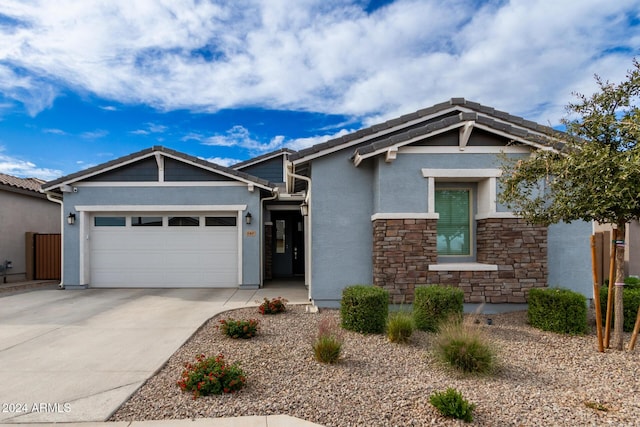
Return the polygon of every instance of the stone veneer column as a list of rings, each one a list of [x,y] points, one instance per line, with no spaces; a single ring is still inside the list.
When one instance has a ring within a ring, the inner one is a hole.
[[[412,303],[415,286],[427,284],[428,265],[437,262],[436,243],[436,220],[418,219],[375,219],[373,223],[373,277],[375,286],[379,286],[389,291],[391,303]]]
[[[494,264],[498,266],[497,278],[493,281],[493,289],[489,293],[485,291],[486,300],[490,302],[512,302],[523,303],[527,301],[529,289],[536,287],[547,287],[547,227],[528,224],[525,220],[518,218],[490,218],[477,221],[477,259],[479,263]]]

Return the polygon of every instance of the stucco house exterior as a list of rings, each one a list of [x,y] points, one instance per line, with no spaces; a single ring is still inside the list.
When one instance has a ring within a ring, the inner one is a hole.
[[[34,178],[22,178],[0,173],[0,281],[12,282],[23,281],[30,278],[27,273],[30,266],[27,265],[27,250],[26,233],[30,232],[47,233],[55,234],[60,233],[61,225],[60,205],[48,200],[45,194],[40,192],[41,185],[45,182]],[[5,268],[8,264],[11,268]]]
[[[415,286],[438,283],[456,285],[465,291],[465,303],[515,304],[526,303],[528,289],[550,285],[567,287],[591,296],[589,241],[592,224],[580,222],[545,227],[529,225],[496,202],[501,172],[499,155],[527,157],[534,150],[551,149],[540,142],[550,129],[535,123],[461,98],[454,99],[297,152],[282,149],[227,168],[163,147],[154,147],[47,183],[43,190],[64,202],[64,209],[76,222],[64,226],[64,287],[261,287],[273,279],[289,277],[303,279],[313,303],[324,307],[338,307],[343,287],[367,282],[388,289],[393,303],[412,303]]]

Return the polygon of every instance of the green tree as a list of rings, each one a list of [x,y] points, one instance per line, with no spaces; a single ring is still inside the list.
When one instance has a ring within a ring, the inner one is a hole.
[[[537,150],[529,159],[506,160],[503,165],[502,190],[498,199],[529,222],[548,225],[562,221],[569,223],[576,220],[595,221],[616,225],[616,240],[624,240],[626,225],[630,221],[640,219],[640,148],[637,143],[640,138],[640,110],[637,105],[640,92],[640,63],[634,59],[632,69],[627,73],[626,80],[616,84],[595,76],[599,91],[590,96],[574,93],[577,101],[566,106],[568,117],[562,121],[566,128],[566,132],[556,132],[543,141],[548,149]],[[614,347],[620,351],[623,347],[623,303],[621,286],[615,286],[614,300],[615,314]],[[616,245],[616,283],[624,282],[624,245]]]

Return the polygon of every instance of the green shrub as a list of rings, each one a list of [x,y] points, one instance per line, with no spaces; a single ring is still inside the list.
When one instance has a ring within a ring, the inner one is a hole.
[[[341,314],[341,324],[344,329],[350,330],[362,333],[382,333],[384,332],[388,315],[389,292],[381,288],[368,285],[355,285],[344,288],[342,295],[340,312]]]
[[[624,279],[625,287],[625,289],[640,289],[640,277],[630,276]]]
[[[264,298],[264,300],[258,308],[259,312],[264,315],[269,314],[277,314],[286,311],[286,306],[287,300],[281,297],[277,297],[270,300],[268,298]]]
[[[314,353],[314,358],[318,361],[322,363],[332,364],[337,362],[341,354],[343,339],[339,326],[333,317],[326,317],[320,320],[318,327],[318,333],[313,342],[312,346]]]
[[[224,361],[224,357],[221,353],[216,357],[205,358],[204,354],[197,356],[195,364],[187,363],[182,374],[182,378],[176,383],[183,391],[187,390],[193,392],[195,399],[201,395],[206,395],[228,393],[233,393],[244,387],[246,380],[245,375],[238,363],[228,364]]]
[[[449,388],[444,392],[435,392],[429,396],[429,400],[432,405],[439,410],[439,411],[443,416],[453,418],[460,419],[466,422],[473,422],[473,411],[477,405],[471,404],[463,398],[462,394],[453,388]]]
[[[528,321],[531,325],[542,330],[568,334],[584,334],[587,330],[587,313],[586,298],[582,295],[578,293],[567,289],[553,288],[534,288],[529,291]]]
[[[638,308],[640,305],[640,287],[635,287],[631,286],[624,286],[623,291],[623,313],[624,317],[623,330],[626,332],[630,332],[633,330],[637,314]],[[600,296],[601,310],[603,319],[603,323],[605,322],[607,305],[608,288],[604,286],[600,290]],[[615,313],[613,313],[611,318],[613,327]]]
[[[400,310],[400,311],[390,313],[387,321],[386,330],[388,339],[392,342],[397,343],[405,343],[409,341],[415,327],[412,313]]]
[[[464,294],[461,289],[437,285],[415,287],[413,311],[414,319],[416,328],[424,331],[437,332],[439,323],[448,319],[453,315],[462,315]]]
[[[436,358],[446,365],[464,373],[479,374],[489,374],[493,372],[496,366],[496,354],[492,346],[479,326],[466,323],[455,317],[448,321],[441,323],[433,348]]]
[[[217,326],[222,332],[224,334],[232,338],[237,339],[237,338],[248,339],[254,337],[257,333],[259,321],[255,319],[243,320],[236,320],[232,318],[224,319],[219,320],[220,325]]]

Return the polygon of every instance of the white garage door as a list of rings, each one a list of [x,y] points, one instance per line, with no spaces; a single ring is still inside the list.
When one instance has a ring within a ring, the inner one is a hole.
[[[227,215],[170,215],[164,214],[140,216],[140,214],[120,215],[110,213],[106,215],[93,215],[91,224],[90,255],[91,287],[234,287],[238,285],[238,231],[235,213]]]

